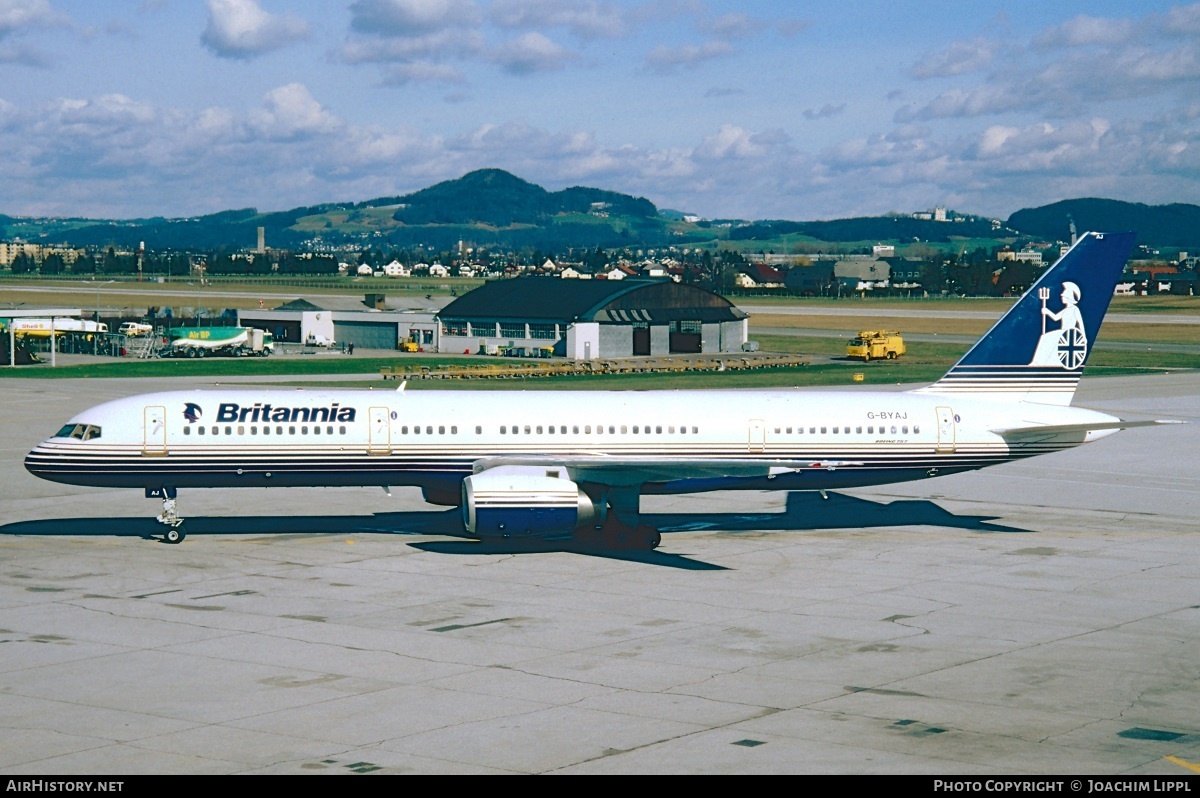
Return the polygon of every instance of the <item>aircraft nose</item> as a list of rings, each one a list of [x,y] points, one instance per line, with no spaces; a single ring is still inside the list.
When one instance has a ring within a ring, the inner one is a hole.
[[[27,471],[35,476],[44,477],[45,473],[43,454],[40,451],[46,442],[44,441],[35,447],[25,456],[24,465]]]

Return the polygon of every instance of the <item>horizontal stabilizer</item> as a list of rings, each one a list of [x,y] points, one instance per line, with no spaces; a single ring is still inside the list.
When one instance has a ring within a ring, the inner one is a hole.
[[[1187,422],[1175,420],[1157,420],[1135,421],[1119,419],[1111,422],[1103,422],[1051,425],[1031,425],[1027,426],[991,429],[991,432],[1005,436],[1051,434],[1061,434],[1081,432],[1085,433],[1104,430],[1117,430],[1130,428],[1170,424],[1183,424]]]

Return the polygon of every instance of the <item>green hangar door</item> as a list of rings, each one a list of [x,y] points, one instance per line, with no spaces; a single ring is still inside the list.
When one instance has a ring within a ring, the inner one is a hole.
[[[334,333],[336,344],[343,345],[353,342],[356,348],[369,349],[380,349],[395,350],[399,339],[398,334],[398,327],[397,323],[353,321],[334,321]]]

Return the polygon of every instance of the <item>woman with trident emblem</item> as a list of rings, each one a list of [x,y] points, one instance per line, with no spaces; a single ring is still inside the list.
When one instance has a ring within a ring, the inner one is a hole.
[[[1050,289],[1045,287],[1039,289],[1038,295],[1042,302],[1042,323],[1043,331],[1029,366],[1055,366],[1071,369],[1081,368],[1087,355],[1087,337],[1081,313],[1077,305],[1081,295],[1080,288],[1074,282],[1064,281],[1061,299],[1064,305],[1062,310],[1056,313],[1047,308],[1046,303],[1050,295]],[[1047,318],[1061,323],[1060,329],[1047,329]]]

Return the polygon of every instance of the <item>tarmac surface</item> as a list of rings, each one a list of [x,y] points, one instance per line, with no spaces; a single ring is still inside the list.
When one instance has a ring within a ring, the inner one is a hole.
[[[1200,534],[1200,374],[1084,379],[1076,403],[1126,417],[1186,419],[1190,425],[1132,429],[1071,451],[968,474],[837,494],[732,492],[644,499],[645,519],[663,530],[663,546],[655,552],[606,552],[563,546],[526,550],[465,540],[456,510],[425,505],[415,490],[335,489],[181,491],[190,536],[178,547],[159,542],[158,503],[134,491],[75,488],[37,480],[23,470],[23,455],[76,411],[109,398],[177,386],[181,381],[3,379],[0,475],[0,774],[262,773],[694,773],[1114,774],[1179,777],[1200,773],[1200,568],[1196,555]]]

